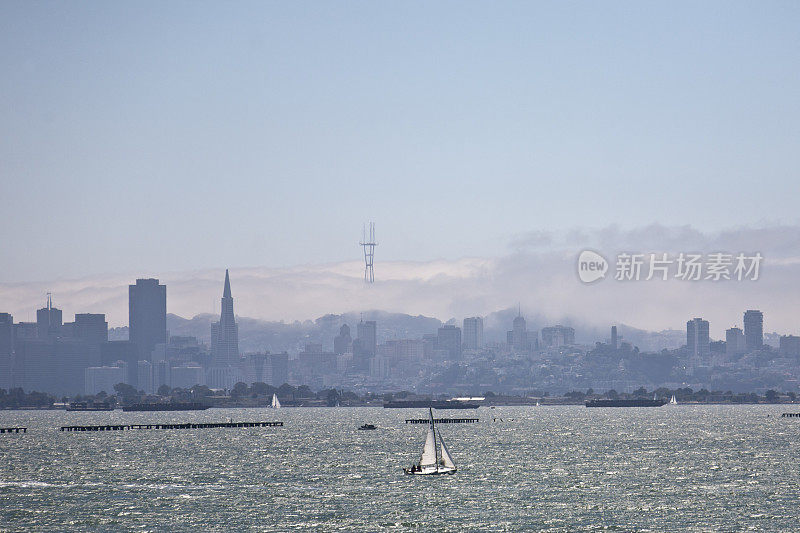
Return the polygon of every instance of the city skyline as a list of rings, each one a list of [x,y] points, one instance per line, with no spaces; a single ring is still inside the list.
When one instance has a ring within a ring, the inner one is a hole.
[[[549,317],[554,324],[571,320],[604,328],[609,321],[647,330],[682,329],[688,316],[702,316],[711,322],[711,336],[722,340],[728,327],[744,327],[740,317],[728,309],[759,308],[769,316],[770,331],[797,332],[791,287],[800,276],[800,228],[785,226],[757,228],[734,228],[720,233],[704,233],[692,228],[653,225],[631,231],[615,227],[571,232],[536,232],[520,236],[517,250],[504,256],[418,262],[378,261],[376,282],[367,288],[363,281],[363,257],[357,246],[351,262],[301,265],[279,269],[252,267],[235,269],[240,290],[236,310],[241,316],[268,321],[308,320],[327,314],[373,309],[436,317],[446,320],[490,313],[520,302],[525,310]],[[60,307],[70,312],[104,312],[112,327],[127,324],[127,301],[121,288],[137,277],[157,276],[171,286],[169,313],[189,318],[199,314],[220,314],[219,280],[224,274],[224,269],[196,270],[181,272],[138,272],[46,282],[0,283],[0,300],[19,320],[32,321],[45,293],[52,292]],[[597,249],[611,259],[618,250],[646,252],[668,250],[673,253],[689,250],[761,253],[764,257],[758,281],[615,281],[611,272],[605,279],[589,285],[581,283],[575,271],[575,256],[584,248]]]

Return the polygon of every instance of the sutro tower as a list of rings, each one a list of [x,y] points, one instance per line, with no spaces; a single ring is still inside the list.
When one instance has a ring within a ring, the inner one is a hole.
[[[362,228],[362,239],[359,244],[363,247],[365,260],[365,271],[364,278],[366,283],[374,283],[374,277],[373,264],[374,256],[374,250],[377,245],[375,241],[375,226],[374,222],[369,222],[369,232],[367,232],[366,225]]]

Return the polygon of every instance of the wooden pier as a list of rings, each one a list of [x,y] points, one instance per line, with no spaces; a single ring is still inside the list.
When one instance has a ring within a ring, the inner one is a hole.
[[[0,427],[0,434],[7,433],[26,433],[28,428],[24,427],[10,427],[4,428]]]
[[[463,423],[475,423],[479,422],[479,418],[438,418],[433,420],[438,424]],[[427,424],[431,421],[426,418],[424,419],[406,419],[405,422],[407,424]]]
[[[217,423],[192,423],[170,424],[163,423],[145,424],[111,425],[69,426],[61,426],[60,431],[74,432],[95,431],[113,431],[136,430],[159,429],[199,429],[222,428],[238,428],[261,427],[282,427],[284,422],[221,422]]]
[[[780,416],[783,417],[796,418],[800,418],[800,413],[784,413]]]

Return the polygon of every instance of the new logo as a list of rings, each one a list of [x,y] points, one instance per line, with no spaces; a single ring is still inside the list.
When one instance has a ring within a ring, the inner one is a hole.
[[[585,283],[591,283],[605,277],[605,275],[608,270],[608,262],[603,256],[591,250],[584,250],[579,254],[578,261],[578,275],[581,281]]]

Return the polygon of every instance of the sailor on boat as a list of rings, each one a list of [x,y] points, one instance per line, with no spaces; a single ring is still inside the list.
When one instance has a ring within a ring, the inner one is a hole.
[[[440,433],[436,430],[434,420],[432,414],[432,409],[429,408],[429,413],[430,421],[427,433],[423,452],[419,462],[403,470],[408,475],[426,475],[455,474],[457,469],[452,458],[449,453]],[[439,453],[439,448],[441,448],[441,456]]]

